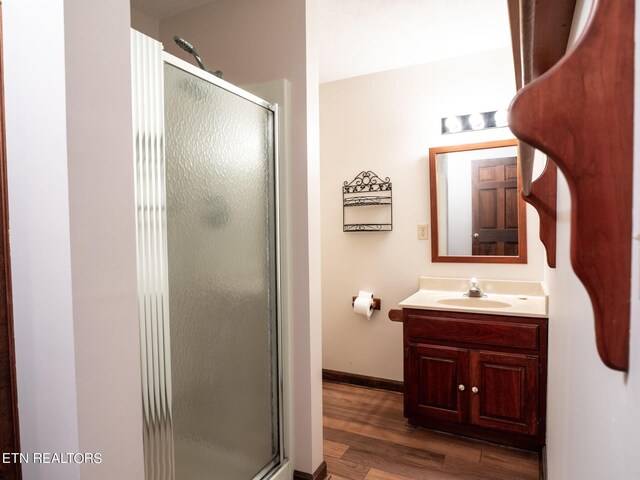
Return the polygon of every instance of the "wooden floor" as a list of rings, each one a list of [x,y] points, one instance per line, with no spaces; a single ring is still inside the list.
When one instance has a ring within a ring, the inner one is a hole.
[[[539,459],[537,454],[409,426],[403,416],[403,398],[402,394],[341,384],[325,382],[323,392],[324,424],[324,453],[330,480],[461,480],[538,480],[539,470]]]

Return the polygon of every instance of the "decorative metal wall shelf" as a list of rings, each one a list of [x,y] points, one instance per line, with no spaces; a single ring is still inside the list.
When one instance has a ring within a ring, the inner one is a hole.
[[[361,171],[351,182],[345,181],[342,188],[343,198],[343,232],[388,231],[392,231],[392,185],[389,177],[382,179],[372,171]],[[347,221],[347,210],[353,207],[365,207],[354,216],[358,221]]]

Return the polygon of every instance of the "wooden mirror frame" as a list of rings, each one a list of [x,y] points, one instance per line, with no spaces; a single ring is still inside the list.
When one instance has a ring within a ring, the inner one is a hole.
[[[518,147],[518,139],[510,139],[496,141],[450,146],[429,148],[430,205],[431,217],[431,242],[432,262],[461,263],[488,263],[511,264],[527,264],[527,239],[526,216],[526,204],[518,194],[518,256],[510,256],[471,255],[467,256],[443,255],[439,253],[437,182],[436,156],[439,154],[506,147]],[[517,188],[519,193],[522,188],[522,180],[518,148]]]

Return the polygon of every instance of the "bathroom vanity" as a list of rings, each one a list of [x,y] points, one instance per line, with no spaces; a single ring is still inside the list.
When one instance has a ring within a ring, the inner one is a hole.
[[[402,310],[390,311],[390,319],[403,322],[405,403],[404,414],[412,424],[535,450],[544,446],[545,430],[547,351],[547,306],[548,296],[541,282],[518,282],[480,281],[487,297],[471,298],[462,296],[469,281],[461,279],[437,279],[422,277],[418,292],[400,303]]]

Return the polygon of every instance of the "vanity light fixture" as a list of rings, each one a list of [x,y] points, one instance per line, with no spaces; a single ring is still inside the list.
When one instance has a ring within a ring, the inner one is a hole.
[[[445,117],[441,119],[441,128],[442,134],[458,133],[467,131],[506,127],[507,125],[507,110],[492,111]]]

